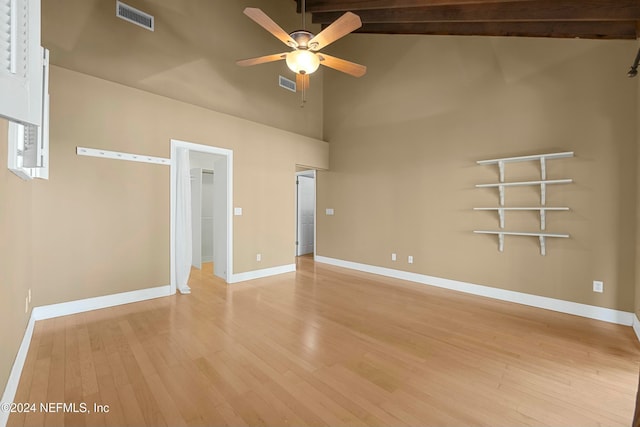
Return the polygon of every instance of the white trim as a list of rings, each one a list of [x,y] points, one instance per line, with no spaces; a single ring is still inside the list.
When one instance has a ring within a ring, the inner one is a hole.
[[[36,321],[74,314],[94,310],[100,309],[162,297],[170,295],[170,285],[156,287],[143,289],[121,293],[108,295],[61,303],[37,307],[32,310],[32,316]]]
[[[42,306],[33,308],[31,315],[2,396],[1,402],[13,402],[15,397],[31,341],[36,321],[74,314],[93,310],[100,309],[162,297],[170,295],[170,285],[132,291],[50,305]],[[0,426],[6,426],[10,412],[0,411]]]
[[[226,282],[231,283],[230,279],[233,277],[233,150],[193,143],[179,140],[171,139],[170,186],[170,270],[171,277],[170,294],[176,294],[175,251],[176,231],[175,226],[176,194],[177,174],[175,161],[178,148],[183,148],[195,151],[221,155],[226,156],[227,176],[227,240],[226,244],[227,250]]]
[[[285,265],[274,267],[251,271],[241,273],[233,274],[228,282],[229,283],[235,283],[261,278],[287,273],[294,272],[296,271],[296,264],[288,264],[290,265]]]
[[[640,319],[638,319],[637,314],[634,314],[633,317],[633,322],[632,326],[637,338],[640,342]]]
[[[573,302],[529,294],[447,279],[415,273],[347,261],[321,256],[316,256],[315,261],[341,267],[424,284],[496,299],[579,316],[629,326],[633,324],[635,317],[633,313]],[[640,325],[636,331],[640,330]]]
[[[12,367],[11,371],[0,402],[5,403],[13,402],[16,394],[22,372],[23,369],[33,333],[35,323],[35,319],[32,312],[20,346]],[[8,421],[10,413],[0,410],[0,426],[5,427]]]

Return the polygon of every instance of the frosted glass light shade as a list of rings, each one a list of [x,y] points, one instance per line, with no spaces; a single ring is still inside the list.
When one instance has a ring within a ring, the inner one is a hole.
[[[287,53],[286,60],[287,65],[293,72],[301,74],[310,74],[316,71],[319,67],[320,61],[316,54],[307,50],[300,49]]]

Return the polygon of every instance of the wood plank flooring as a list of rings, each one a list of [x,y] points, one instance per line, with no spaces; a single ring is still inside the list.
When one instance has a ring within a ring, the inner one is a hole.
[[[467,426],[563,426],[630,425],[633,416],[640,358],[640,346],[631,328],[405,282],[314,263],[310,257],[300,257],[297,272],[228,286],[211,275],[211,264],[191,275],[191,293],[37,322],[15,401],[39,404],[47,402],[76,403],[77,413],[66,410],[12,414],[7,425],[208,426]],[[94,411],[94,404],[108,405],[108,411]],[[83,413],[80,404],[86,404],[90,413]]]

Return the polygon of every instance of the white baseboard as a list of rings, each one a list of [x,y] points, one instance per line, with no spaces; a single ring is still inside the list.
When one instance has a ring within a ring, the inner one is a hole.
[[[246,272],[233,274],[228,282],[230,284],[250,280],[267,277],[280,274],[292,272],[296,271],[296,264],[288,264],[290,265],[285,265],[274,267],[257,270]]]
[[[0,402],[13,402],[16,394],[19,382],[31,341],[36,321],[74,314],[99,309],[157,298],[170,295],[170,285],[162,286],[103,296],[33,308],[27,327],[13,365]],[[0,410],[0,427],[5,427],[10,413]]]
[[[589,318],[629,326],[634,325],[634,313],[627,312],[546,297],[529,294],[447,279],[415,273],[347,261],[321,256],[316,256],[315,261],[341,267],[423,284],[516,303]],[[640,324],[639,322],[636,332],[640,338]]]
[[[633,322],[632,326],[637,338],[640,342],[640,319],[638,319],[637,315],[634,314],[633,317]]]
[[[0,403],[9,403],[13,402],[15,397],[22,371],[30,344],[33,333],[35,321],[32,311],[32,314],[27,325],[23,339],[19,348],[6,385]],[[8,421],[10,412],[6,411],[0,409],[0,426],[5,427]]]
[[[125,304],[147,300],[170,295],[170,285],[144,289],[109,295],[55,304],[37,307],[33,308],[32,315],[36,321],[46,319],[68,315]]]

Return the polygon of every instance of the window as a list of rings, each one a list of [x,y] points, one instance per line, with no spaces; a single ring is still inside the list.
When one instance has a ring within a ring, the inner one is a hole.
[[[49,95],[48,91],[49,75],[49,50],[41,48],[43,59],[42,75],[41,79],[43,83],[42,97],[41,126],[25,123],[20,123],[13,121],[9,121],[8,144],[8,168],[22,179],[30,179],[35,178],[48,179],[49,171]]]
[[[49,110],[48,87],[48,51],[40,46],[40,0],[0,0],[0,116],[9,120],[8,168],[23,179],[38,178],[48,179],[48,122]]]
[[[0,115],[12,121],[40,126],[42,119],[42,93],[43,87],[42,72],[43,58],[40,45],[40,0],[0,0],[0,56]]]

